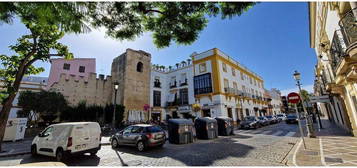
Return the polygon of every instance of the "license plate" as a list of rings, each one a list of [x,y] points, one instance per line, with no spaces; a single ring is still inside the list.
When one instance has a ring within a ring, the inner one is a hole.
[[[86,148],[86,144],[81,144],[83,145],[77,145],[76,144],[75,149],[78,150]]]

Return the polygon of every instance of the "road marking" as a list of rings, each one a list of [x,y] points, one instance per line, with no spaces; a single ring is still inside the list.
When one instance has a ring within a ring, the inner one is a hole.
[[[277,131],[279,132],[275,132],[275,133],[271,135],[273,136],[277,136],[282,133],[284,132],[282,131]]]
[[[289,137],[290,137],[294,135],[296,132],[287,132],[289,133],[284,136]]]
[[[299,149],[302,143],[302,139],[301,139],[295,151],[294,150],[293,161],[294,166],[298,166],[296,162],[296,156]]]
[[[323,150],[322,141],[320,137],[319,140],[320,150],[321,162],[323,166],[326,166],[325,158],[324,157]]]

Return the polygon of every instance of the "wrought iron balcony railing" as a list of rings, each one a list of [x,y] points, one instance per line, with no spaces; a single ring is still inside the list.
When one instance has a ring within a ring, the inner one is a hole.
[[[342,36],[342,34],[340,30],[336,30],[333,37],[331,46],[330,51],[330,52],[332,59],[332,65],[331,67],[335,73],[339,65],[345,56],[346,55],[345,50],[346,50],[346,46]]]
[[[353,43],[357,42],[357,8],[355,8],[351,10],[344,15],[339,22],[339,25],[341,28],[342,35],[344,40],[347,47],[348,49]]]

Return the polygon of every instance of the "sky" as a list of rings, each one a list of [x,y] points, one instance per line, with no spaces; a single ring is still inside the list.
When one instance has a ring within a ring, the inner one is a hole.
[[[301,73],[301,79],[302,87],[311,92],[312,90],[314,78],[314,66],[317,62],[314,50],[310,48],[309,39],[308,3],[304,2],[288,3],[263,2],[256,5],[241,16],[223,20],[219,17],[210,17],[208,25],[200,34],[198,39],[192,45],[181,45],[171,44],[170,47],[159,49],[153,44],[150,32],[144,34],[140,37],[132,41],[119,41],[106,37],[103,29],[95,30],[87,34],[71,34],[67,35],[59,41],[69,46],[70,51],[74,53],[74,57],[81,58],[96,58],[96,68],[98,74],[110,75],[110,71],[112,60],[124,52],[128,48],[145,51],[151,53],[153,64],[158,64],[167,66],[172,65],[187,59],[194,52],[200,53],[213,48],[219,48],[219,49],[261,76],[264,80],[265,89],[275,88],[279,89],[285,95],[292,91],[296,91],[296,86],[292,75],[295,69]],[[10,25],[4,24],[0,26],[0,54],[13,54],[9,49],[9,45],[16,43],[16,39],[29,31],[18,21]],[[50,69],[50,63],[40,61],[35,63],[36,66],[44,67],[45,71],[35,76],[48,77]]]

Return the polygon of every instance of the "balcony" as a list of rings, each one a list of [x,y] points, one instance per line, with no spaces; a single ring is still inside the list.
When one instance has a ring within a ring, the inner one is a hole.
[[[212,93],[212,87],[205,87],[201,88],[195,88],[194,91],[195,96],[196,95],[203,94]]]
[[[177,82],[175,81],[172,83],[170,83],[170,89],[178,87],[177,86]]]
[[[336,75],[341,75],[347,72],[349,65],[357,61],[357,22],[353,12],[357,12],[357,8],[355,8],[344,15],[339,22],[340,30],[336,30],[333,37],[331,45],[330,52],[332,59],[331,65]]]
[[[180,86],[187,86],[188,84],[187,77],[184,82],[180,82]]]

